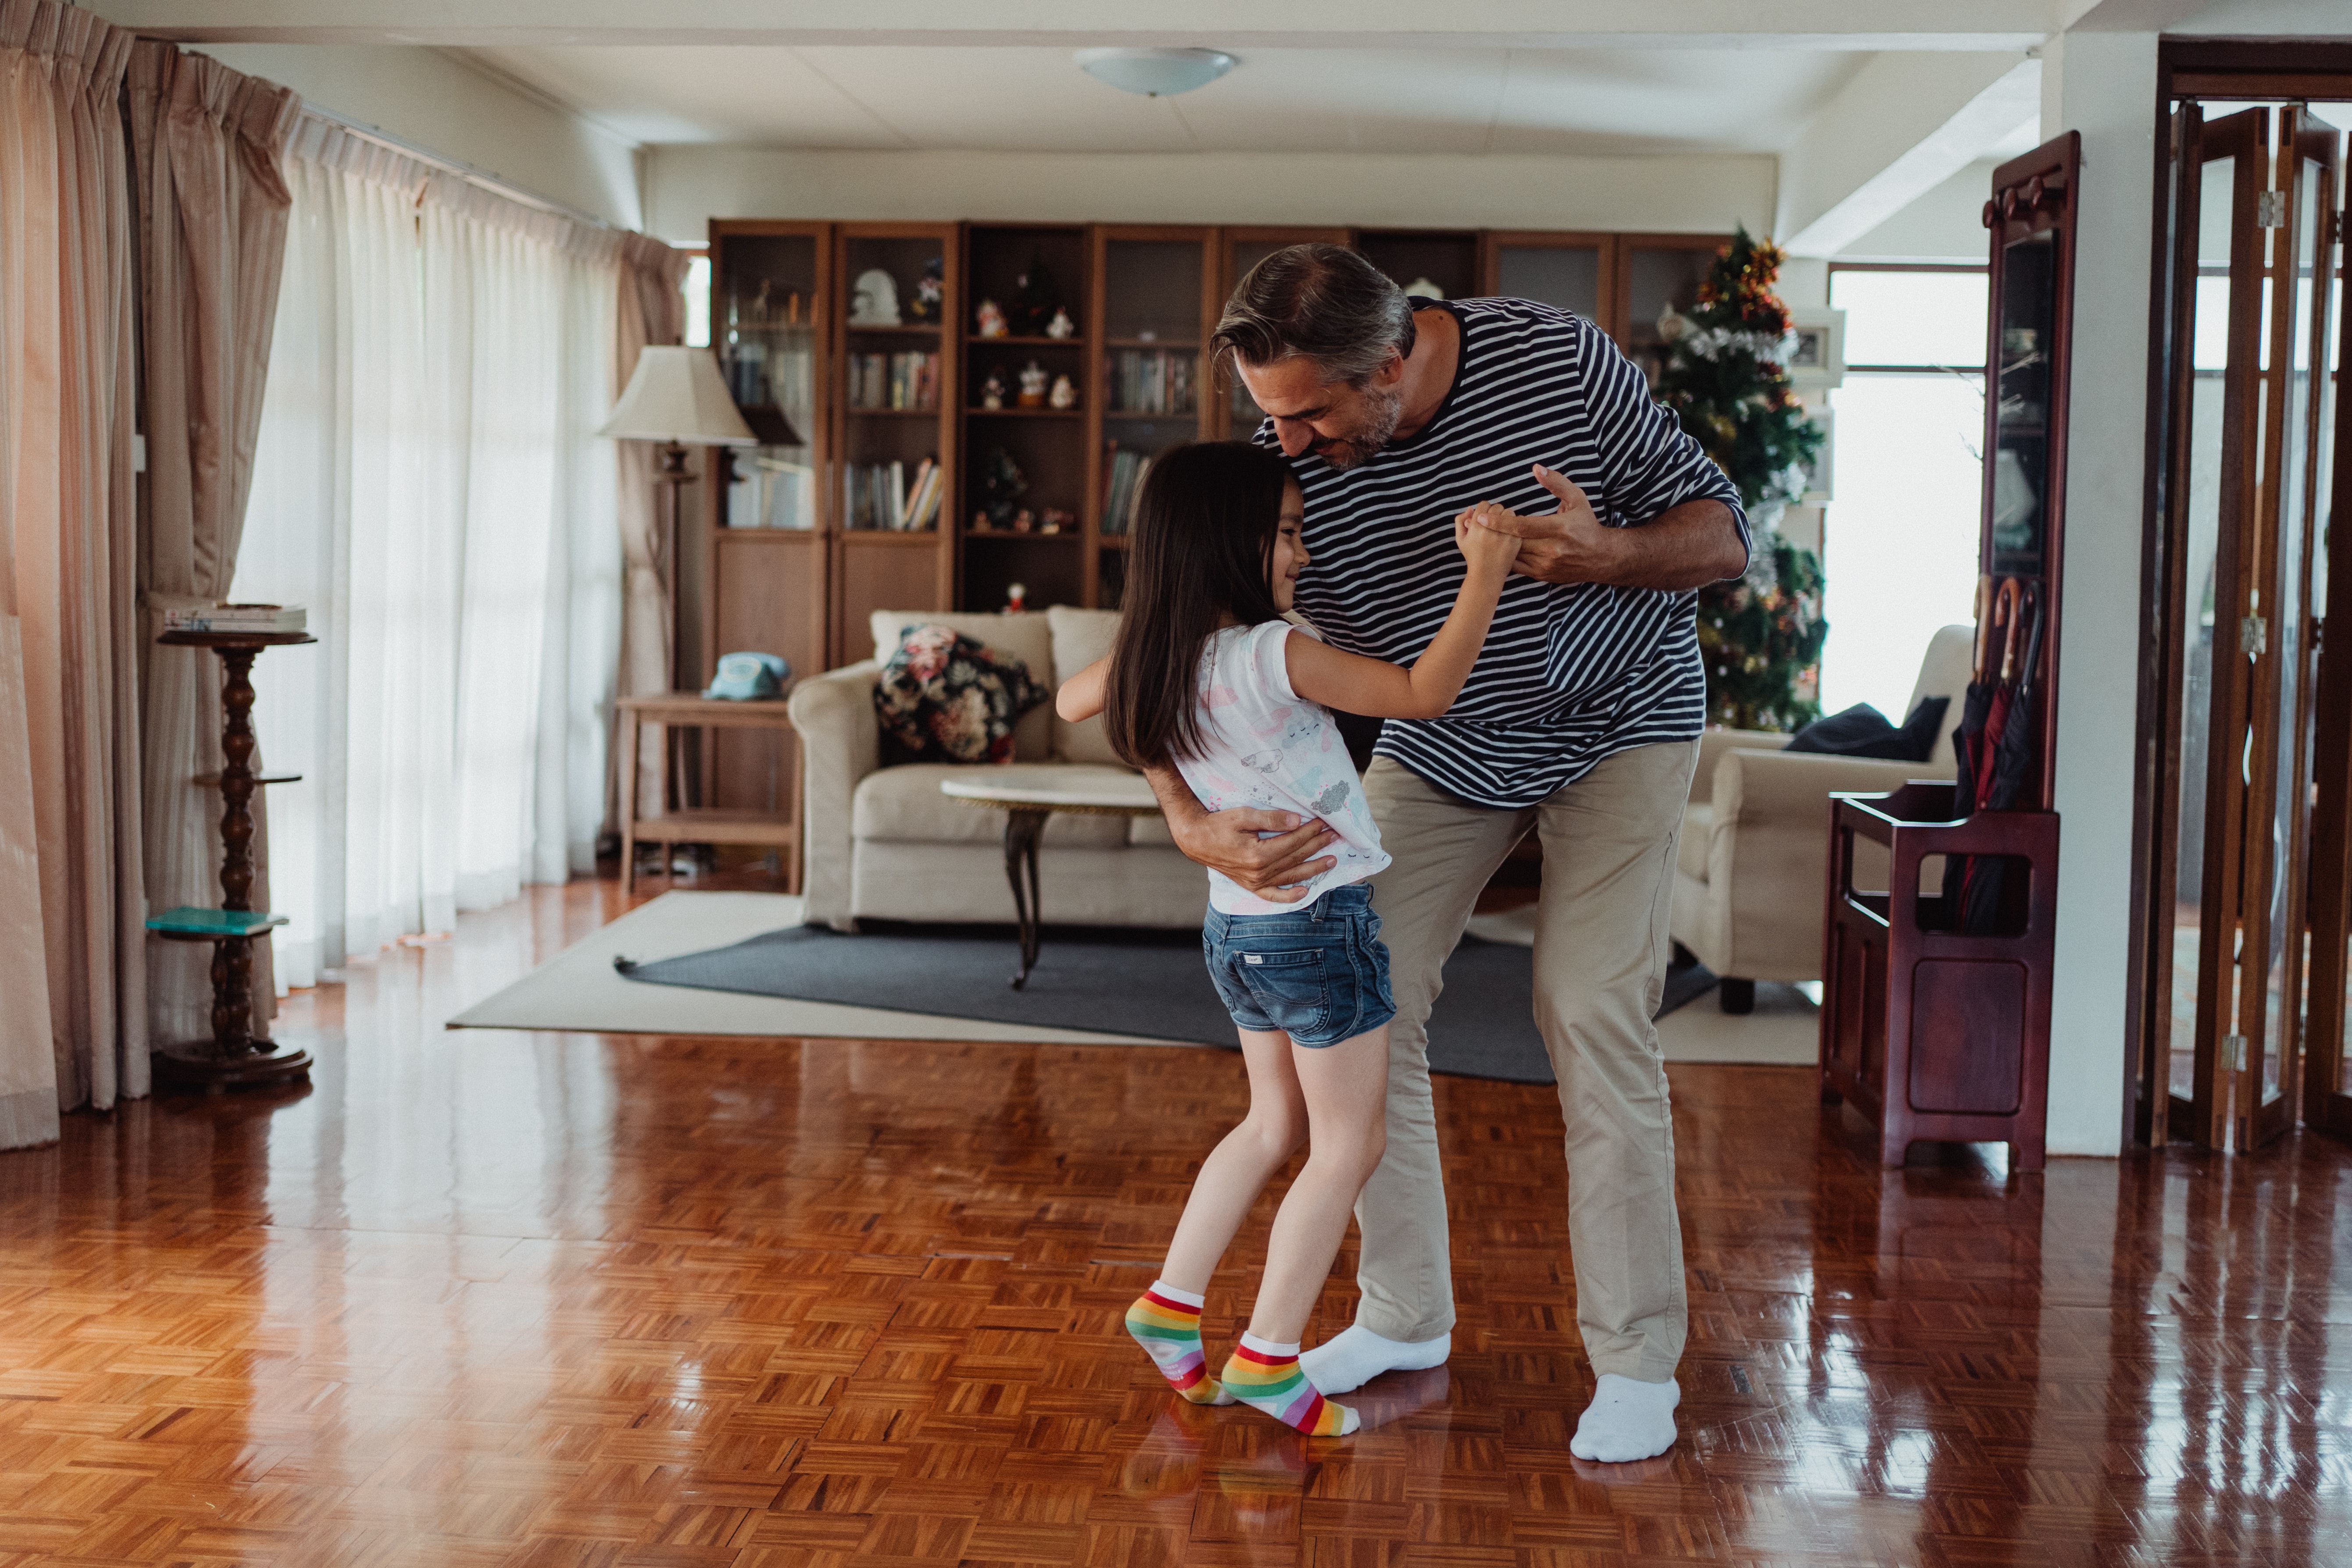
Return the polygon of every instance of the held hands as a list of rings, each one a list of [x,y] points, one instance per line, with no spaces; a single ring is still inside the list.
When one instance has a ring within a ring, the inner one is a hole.
[[[1521,521],[1499,504],[1489,502],[1472,507],[1455,518],[1456,542],[1475,577],[1483,570],[1490,573],[1497,591],[1503,578],[1508,574],[1524,544],[1507,525]]]
[[[1540,464],[1533,466],[1535,478],[1559,503],[1553,514],[1519,516],[1495,503],[1482,503],[1457,517],[1457,539],[1467,526],[1511,536],[1518,544],[1511,570],[1541,581],[1557,584],[1614,580],[1623,542],[1621,531],[1602,525],[1582,489],[1559,473]]]

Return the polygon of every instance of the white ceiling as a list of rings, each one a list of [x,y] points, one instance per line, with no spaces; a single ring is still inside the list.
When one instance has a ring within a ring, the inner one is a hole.
[[[1081,73],[1066,48],[1025,46],[539,47],[467,49],[464,56],[643,144],[731,143],[808,149],[1106,152],[1349,152],[1604,155],[1779,151],[1794,139],[1811,114],[1873,57],[1827,49],[1260,48],[1239,51],[1242,64],[1226,78],[1181,97],[1153,100],[1123,93]]]

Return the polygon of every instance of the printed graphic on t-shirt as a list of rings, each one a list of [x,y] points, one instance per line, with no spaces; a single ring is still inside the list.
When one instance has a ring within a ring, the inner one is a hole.
[[[1210,870],[1212,906],[1228,915],[1296,912],[1328,889],[1365,879],[1389,864],[1343,737],[1328,710],[1297,695],[1290,686],[1286,661],[1286,642],[1292,631],[1312,632],[1279,621],[1219,631],[1204,647],[1200,674],[1202,754],[1179,761],[1178,769],[1207,810],[1246,808],[1290,812],[1319,819],[1340,836],[1323,853],[1336,858],[1334,868],[1311,880],[1309,897],[1294,905],[1276,904],[1247,891],[1219,872]]]

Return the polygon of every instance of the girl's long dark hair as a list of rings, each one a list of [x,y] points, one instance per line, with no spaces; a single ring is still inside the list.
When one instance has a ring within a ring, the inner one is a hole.
[[[1106,693],[1106,730],[1112,747],[1130,766],[1152,766],[1199,754],[1198,669],[1205,644],[1227,617],[1249,626],[1282,617],[1267,579],[1289,466],[1277,453],[1243,441],[1190,444],[1164,453],[1152,462],[1139,501],[1123,595],[1123,615],[1112,651]]]

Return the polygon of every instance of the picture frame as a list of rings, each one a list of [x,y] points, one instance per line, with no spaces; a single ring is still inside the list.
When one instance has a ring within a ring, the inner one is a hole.
[[[1835,409],[1824,405],[1806,409],[1813,423],[1823,434],[1823,440],[1809,474],[1806,488],[1798,503],[1804,506],[1824,506],[1834,500]]]
[[[1827,390],[1842,384],[1845,368],[1843,353],[1844,310],[1823,308],[1799,308],[1790,311],[1793,342],[1786,364],[1792,386],[1806,390]]]

